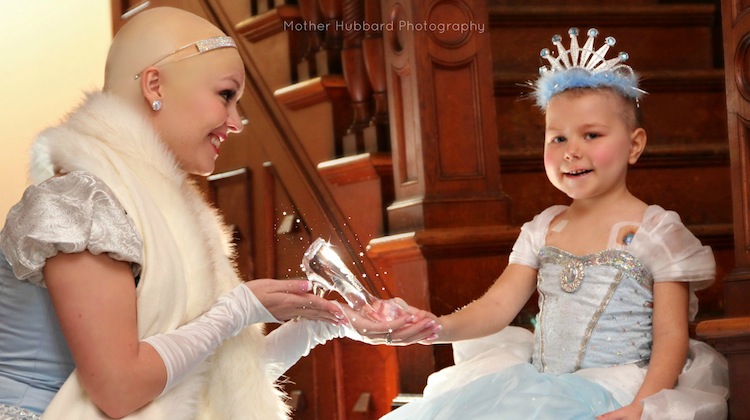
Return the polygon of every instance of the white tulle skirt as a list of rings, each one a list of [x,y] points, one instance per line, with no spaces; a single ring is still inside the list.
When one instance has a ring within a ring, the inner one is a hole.
[[[647,369],[631,365],[603,368],[583,369],[571,374],[540,373],[529,363],[533,345],[533,334],[523,328],[509,327],[499,333],[479,339],[453,343],[455,365],[430,375],[421,400],[410,403],[384,416],[383,420],[411,419],[473,419],[555,419],[590,419],[630,403],[644,380]],[[728,380],[726,358],[704,343],[691,339],[689,359],[674,389],[662,391],[644,400],[642,419],[699,420],[727,419]]]

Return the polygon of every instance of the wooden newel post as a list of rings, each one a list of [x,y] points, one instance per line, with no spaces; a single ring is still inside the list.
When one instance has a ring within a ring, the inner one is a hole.
[[[750,295],[750,16],[746,12],[750,11],[740,0],[723,0],[722,5],[722,13],[725,53],[726,86],[731,179],[732,183],[733,217],[735,248],[735,269],[725,280],[724,288],[725,294],[725,316],[743,316],[750,315],[750,307],[745,302]]]
[[[487,261],[502,253],[499,249],[475,252],[482,240],[497,242],[497,237],[481,239],[480,234],[509,223],[509,201],[501,189],[488,17],[473,11],[487,11],[486,0],[449,1],[439,0],[408,2],[397,0],[382,0],[383,20],[391,147],[394,170],[395,201],[388,209],[388,219],[391,236],[372,241],[369,247],[371,259],[388,271],[394,294],[403,297],[412,305],[442,312],[456,309],[439,306],[447,302],[450,307],[457,298],[449,289],[480,280],[475,274],[482,258],[486,272],[480,274],[493,279],[499,272],[499,262],[489,268]],[[430,347],[410,346],[398,349],[402,392],[421,392],[428,374],[435,369],[435,358]],[[456,272],[462,272],[467,278],[457,279]]]
[[[364,2],[360,0],[344,0],[342,17],[343,31],[343,45],[341,53],[342,67],[353,109],[353,120],[343,140],[344,146],[344,155],[352,155],[366,151],[373,152],[377,150],[366,150],[362,134],[363,130],[369,126],[372,113],[372,88],[367,74],[362,44],[365,34],[364,25],[365,9]]]
[[[722,19],[727,105],[728,137],[729,141],[735,254],[735,267],[724,280],[724,311],[727,318],[700,322],[696,329],[697,335],[715,345],[717,349],[726,355],[728,361],[730,387],[729,418],[745,418],[750,412],[750,319],[750,307],[746,303],[750,295],[750,13],[750,8],[746,2],[738,0],[722,0],[721,9]]]
[[[306,28],[307,49],[300,63],[297,64],[297,72],[300,80],[307,80],[317,75],[316,60],[317,53],[321,50],[323,43],[323,32],[317,28],[326,26],[321,24],[321,14],[317,0],[298,0],[298,6],[304,23]]]
[[[323,47],[317,54],[316,67],[318,76],[341,73],[341,50],[343,41],[342,8],[342,0],[318,0],[318,4],[321,12],[321,22],[324,23],[326,32]]]
[[[384,52],[382,15],[380,0],[365,0],[365,21],[368,25],[362,45],[366,67],[373,93],[374,108],[372,119],[372,124],[375,128],[377,140],[377,151],[390,151],[390,144],[388,128],[388,110],[387,87]]]

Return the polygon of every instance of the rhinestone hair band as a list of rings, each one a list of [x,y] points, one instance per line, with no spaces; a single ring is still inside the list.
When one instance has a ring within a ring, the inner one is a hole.
[[[540,75],[536,82],[531,82],[533,89],[533,95],[538,106],[544,110],[551,97],[566,90],[577,88],[612,88],[628,99],[638,100],[645,92],[638,87],[638,77],[628,65],[623,64],[629,57],[627,53],[621,52],[613,58],[607,59],[606,55],[610,48],[615,45],[616,41],[614,37],[607,37],[603,45],[595,50],[594,43],[599,31],[592,27],[587,33],[588,38],[583,46],[579,46],[578,40],[579,30],[571,27],[568,32],[570,39],[570,45],[567,50],[562,43],[562,38],[559,34],[552,37],[552,42],[557,48],[557,57],[547,48],[541,49],[540,56],[549,62],[549,66],[542,66],[539,70]]]
[[[170,52],[162,56],[148,67],[155,66],[167,58],[184,50],[195,47],[197,51],[191,54],[174,61],[175,62],[179,61],[213,50],[223,48],[237,48],[235,41],[230,36],[215,36],[217,37],[208,38],[192,43],[185,45]],[[143,70],[134,76],[135,81],[139,78],[143,72]]]

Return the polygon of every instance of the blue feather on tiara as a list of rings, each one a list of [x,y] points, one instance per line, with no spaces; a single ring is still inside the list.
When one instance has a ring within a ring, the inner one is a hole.
[[[623,96],[630,99],[639,99],[645,92],[638,87],[639,78],[628,65],[623,64],[628,58],[628,54],[623,52],[610,59],[606,59],[606,53],[616,42],[613,37],[607,37],[604,44],[597,50],[593,49],[594,40],[599,32],[593,28],[588,31],[588,38],[583,47],[579,47],[577,36],[579,32],[577,28],[571,28],[568,32],[571,39],[570,46],[567,50],[562,44],[562,37],[558,35],[553,36],[552,43],[557,47],[558,53],[556,57],[546,48],[541,50],[540,55],[550,63],[549,67],[543,65],[540,69],[540,76],[537,81],[532,83],[534,97],[538,106],[544,109],[549,101],[553,96],[566,90],[578,88],[611,88]]]

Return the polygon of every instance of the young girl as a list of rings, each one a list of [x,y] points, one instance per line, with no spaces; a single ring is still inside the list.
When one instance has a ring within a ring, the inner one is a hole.
[[[689,340],[688,323],[698,311],[694,291],[712,283],[716,269],[712,253],[687,230],[676,213],[645,203],[631,194],[626,185],[627,168],[638,160],[648,140],[639,118],[639,100],[642,94],[633,71],[621,63],[627,55],[608,60],[604,56],[615,40],[608,37],[602,49],[592,49],[596,30],[589,30],[589,40],[579,48],[576,28],[572,28],[570,49],[563,48],[558,35],[552,38],[560,53],[554,58],[547,48],[541,53],[550,63],[536,82],[534,96],[546,116],[544,163],[549,182],[572,198],[572,204],[549,207],[524,226],[510,256],[508,267],[485,295],[459,311],[438,319],[442,329],[436,341],[451,342],[486,337],[453,345],[457,364],[431,376],[422,400],[393,411],[386,419],[453,419],[457,418],[550,419],[726,418],[726,361],[707,345]],[[534,335],[519,328],[507,327],[535,290],[539,291],[539,308]]]

